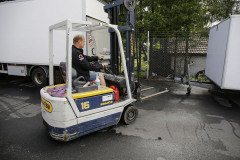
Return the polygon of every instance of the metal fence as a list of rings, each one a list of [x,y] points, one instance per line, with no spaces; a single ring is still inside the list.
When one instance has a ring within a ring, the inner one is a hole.
[[[183,77],[188,74],[188,64],[190,64],[190,76],[195,77],[205,69],[207,51],[208,41],[208,37],[197,34],[193,34],[195,35],[191,35],[179,37],[172,37],[174,36],[168,37],[169,36],[159,38],[156,36],[153,38],[148,38],[152,36],[151,35],[144,39],[144,41],[142,37],[137,39],[137,51],[138,55],[135,57],[139,60],[137,62],[140,64],[141,68],[140,78],[147,78],[152,79],[164,77],[173,78],[176,76],[179,77]],[[148,49],[149,51],[149,62],[148,60]],[[147,67],[148,62],[150,67]],[[141,57],[141,61],[139,61],[140,57]]]

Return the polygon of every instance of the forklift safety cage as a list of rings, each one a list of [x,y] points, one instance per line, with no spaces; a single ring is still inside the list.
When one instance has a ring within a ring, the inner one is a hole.
[[[108,23],[92,24],[91,22],[74,20],[67,19],[67,20],[61,22],[53,25],[49,27],[49,85],[53,85],[54,84],[53,61],[53,31],[56,30],[65,30],[66,32],[66,69],[67,73],[66,78],[66,87],[67,97],[66,97],[71,105],[76,115],[77,114],[79,113],[78,108],[72,96],[72,44],[72,38],[71,40],[72,31],[89,32],[103,29],[112,28],[115,32],[118,38],[119,46],[122,62],[123,69],[126,82],[128,100],[132,101],[132,98],[127,70],[125,57],[123,48],[122,39],[117,25],[107,24]],[[79,114],[75,116],[79,117]]]

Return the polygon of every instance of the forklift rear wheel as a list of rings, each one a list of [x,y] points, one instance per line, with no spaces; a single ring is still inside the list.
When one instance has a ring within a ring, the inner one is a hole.
[[[133,123],[136,119],[138,115],[138,110],[136,106],[131,105],[128,107],[127,108],[124,112],[123,115],[123,122],[127,125]]]
[[[34,69],[31,75],[32,81],[34,84],[35,85],[39,87],[42,87],[46,85],[47,83],[47,78],[45,73],[41,68],[37,68],[35,69]]]

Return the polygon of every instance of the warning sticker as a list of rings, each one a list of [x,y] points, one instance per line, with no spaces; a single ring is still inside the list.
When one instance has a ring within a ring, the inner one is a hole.
[[[113,98],[113,96],[111,95],[105,95],[107,96],[102,96],[102,100],[103,102],[112,100]]]

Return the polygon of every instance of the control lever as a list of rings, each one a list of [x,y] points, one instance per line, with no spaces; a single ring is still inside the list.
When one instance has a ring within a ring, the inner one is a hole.
[[[73,83],[72,81],[74,87],[81,85],[84,85],[86,82],[85,78],[82,76],[80,76],[74,80],[73,79]],[[83,81],[80,81],[81,80]]]
[[[109,67],[110,66],[104,66],[104,70],[111,74],[112,76],[113,74],[113,73]]]

